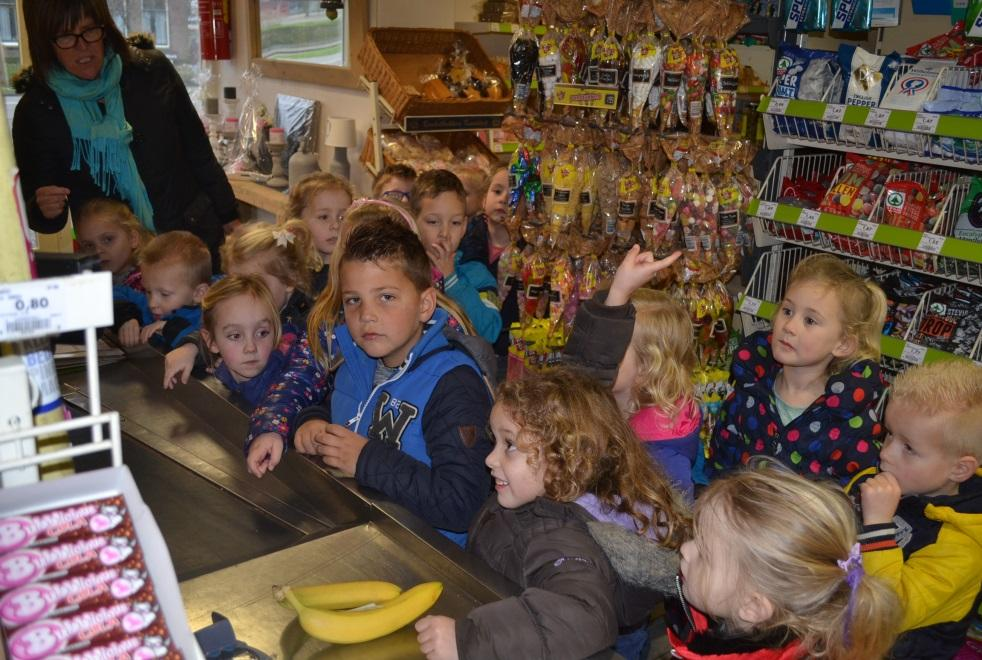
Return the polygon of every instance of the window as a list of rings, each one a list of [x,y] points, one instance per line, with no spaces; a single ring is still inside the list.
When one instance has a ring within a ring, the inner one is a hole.
[[[166,48],[170,45],[167,0],[144,0],[143,5],[143,22],[145,31],[149,32],[155,35],[155,40],[158,48]]]

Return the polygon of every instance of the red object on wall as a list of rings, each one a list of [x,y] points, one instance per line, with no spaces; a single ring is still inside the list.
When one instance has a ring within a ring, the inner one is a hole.
[[[203,60],[231,60],[231,29],[230,0],[199,0],[201,56]]]

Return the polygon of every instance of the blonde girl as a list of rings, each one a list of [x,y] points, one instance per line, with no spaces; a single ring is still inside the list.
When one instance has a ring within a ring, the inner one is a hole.
[[[346,211],[354,200],[354,189],[346,179],[324,172],[317,172],[305,178],[291,190],[284,220],[300,219],[307,225],[315,248],[321,260],[320,265],[314,268],[313,292],[314,296],[323,289],[328,279],[327,265],[336,247],[341,221]]]
[[[666,620],[675,657],[732,659],[745,658],[861,660],[883,657],[894,640],[900,615],[899,600],[887,584],[865,573],[860,552],[854,509],[848,497],[832,482],[805,479],[778,465],[737,472],[713,482],[695,503],[693,538],[682,545],[677,599],[668,602]]]
[[[523,658],[584,658],[615,645],[618,629],[640,623],[655,600],[624,590],[625,582],[587,529],[588,522],[609,521],[648,538],[651,546],[677,549],[689,533],[689,517],[663,474],[654,468],[625,421],[608,388],[578,370],[561,368],[500,385],[490,419],[495,446],[486,462],[495,481],[495,492],[471,523],[469,550],[524,589],[519,596],[478,607],[458,621],[443,616],[428,616],[416,623],[421,650],[430,658],[506,657]]]
[[[220,358],[214,372],[215,376],[231,391],[237,394],[254,406],[260,402],[270,386],[278,382],[287,363],[290,351],[297,337],[295,332],[283,333],[280,317],[271,293],[262,278],[254,275],[226,277],[210,288],[202,303],[201,341],[211,354]]]
[[[761,331],[748,336],[734,354],[730,378],[734,389],[725,402],[710,445],[709,472],[723,472],[747,462],[752,454],[774,457],[800,474],[830,477],[845,487],[868,468],[875,466],[882,428],[875,410],[883,390],[878,363],[880,355],[879,343],[886,310],[886,297],[877,285],[858,276],[843,260],[828,254],[816,254],[800,262],[791,275],[786,292],[773,320],[773,331]]]
[[[291,220],[279,225],[262,222],[255,222],[240,226],[227,238],[221,249],[223,271],[229,275],[246,276],[253,275],[261,278],[270,292],[281,323],[292,332],[303,333],[311,305],[312,271],[319,260],[307,224],[299,220]],[[186,383],[198,359],[200,342],[198,336],[188,336],[188,340],[165,356],[164,387],[170,389],[179,382]]]
[[[142,290],[137,265],[137,259],[140,249],[153,238],[153,234],[143,226],[125,203],[114,199],[104,198],[96,198],[85,203],[74,219],[75,228],[81,252],[95,253],[100,261],[101,270],[112,272],[114,285],[122,284]]]

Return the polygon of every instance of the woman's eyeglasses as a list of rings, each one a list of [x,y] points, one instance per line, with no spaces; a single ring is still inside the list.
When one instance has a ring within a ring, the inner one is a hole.
[[[105,31],[103,26],[92,26],[79,33],[67,33],[56,36],[53,43],[59,48],[65,50],[74,48],[77,44],[79,39],[91,44],[99,41],[103,39]]]

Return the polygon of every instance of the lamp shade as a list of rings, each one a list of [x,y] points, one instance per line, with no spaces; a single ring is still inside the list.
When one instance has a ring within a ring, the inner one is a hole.
[[[325,139],[324,143],[326,146],[341,147],[352,147],[356,146],[355,119],[338,117],[329,117],[326,121]]]

